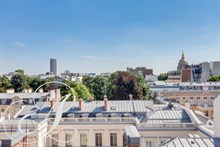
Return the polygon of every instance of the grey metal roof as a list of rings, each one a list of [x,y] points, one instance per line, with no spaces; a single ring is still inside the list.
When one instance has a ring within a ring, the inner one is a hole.
[[[44,97],[50,94],[47,92],[43,92],[45,93],[0,93],[0,99],[10,99],[14,97],[19,97],[23,99],[33,98],[34,95],[34,98],[39,98]]]
[[[127,136],[131,138],[140,138],[140,135],[135,126],[125,126],[126,137]]]
[[[219,147],[220,145],[220,138],[204,138],[193,137],[189,138],[176,138],[172,140],[169,141],[160,147]]]
[[[147,122],[150,123],[158,123],[162,122],[159,120],[163,120],[163,123],[166,119],[167,123],[169,123],[174,122],[172,123],[179,122],[191,122],[190,118],[185,111],[186,110],[160,110],[158,111],[157,111],[150,115]]]
[[[151,101],[143,101],[145,100],[139,101],[132,101],[128,100],[120,101],[113,101],[109,100],[107,103],[107,111],[105,112],[112,112],[110,113],[117,112],[146,112],[150,111],[151,108],[153,108],[153,102]],[[91,102],[83,102],[83,107],[81,111],[80,112],[78,108],[79,106],[79,102],[66,102],[64,106],[63,112],[75,112],[92,113],[104,112],[104,101],[93,101]],[[40,110],[41,113],[45,113],[49,111],[50,109],[50,102],[37,102],[37,105],[42,108]],[[55,113],[57,110],[57,106],[56,104],[53,110]],[[59,101],[58,103],[60,103]]]
[[[19,112],[18,116],[22,116],[27,114],[31,114],[35,112],[36,112],[37,109],[38,108],[33,105],[24,105],[20,112]]]

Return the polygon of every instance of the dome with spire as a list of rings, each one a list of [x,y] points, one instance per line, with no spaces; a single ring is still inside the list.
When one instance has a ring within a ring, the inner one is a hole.
[[[180,59],[177,67],[177,71],[180,72],[182,71],[180,70],[187,68],[189,65],[188,61],[186,59],[184,52],[182,52],[182,58]]]

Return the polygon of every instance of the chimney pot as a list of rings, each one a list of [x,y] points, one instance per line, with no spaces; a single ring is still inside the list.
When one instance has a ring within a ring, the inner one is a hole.
[[[83,106],[83,99],[81,97],[79,100],[79,110],[82,110]]]
[[[106,94],[104,97],[104,110],[107,111],[107,102],[108,100]]]
[[[53,109],[55,105],[55,102],[53,98],[50,102],[51,106],[51,109]]]
[[[129,94],[129,100],[133,100],[133,95],[131,94]]]
[[[74,101],[76,101],[76,96],[74,94],[72,97],[72,101],[76,102]]]

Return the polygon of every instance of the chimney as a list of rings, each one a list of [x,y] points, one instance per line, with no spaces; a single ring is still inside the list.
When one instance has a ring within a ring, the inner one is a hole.
[[[39,93],[43,93],[43,89],[41,87],[38,91]]]
[[[108,100],[106,94],[104,97],[104,110],[107,111],[107,102]]]
[[[32,93],[32,89],[30,87],[28,90],[27,88],[27,93]]]
[[[220,95],[217,95],[219,96],[215,98],[214,101],[214,109],[213,107],[214,111],[214,116],[213,114],[214,120],[214,133],[215,137],[220,137],[220,114],[219,116],[220,108]]]
[[[74,94],[72,97],[72,101],[76,102],[74,101],[76,101],[76,96]]]
[[[15,93],[14,89],[8,89],[7,88],[6,93]]]
[[[184,104],[186,108],[190,109],[190,102],[189,101],[185,101],[185,104]]]
[[[45,98],[46,103],[47,102],[49,101],[49,97],[47,95]]]
[[[10,120],[11,116],[10,115],[10,110],[9,110],[4,114],[6,114],[5,118],[6,116],[6,119]]]
[[[51,109],[53,109],[55,105],[55,100],[53,98],[50,102]]]
[[[129,100],[133,100],[133,95],[131,94],[129,94]]]
[[[83,106],[83,99],[81,97],[79,100],[79,110],[82,110]]]

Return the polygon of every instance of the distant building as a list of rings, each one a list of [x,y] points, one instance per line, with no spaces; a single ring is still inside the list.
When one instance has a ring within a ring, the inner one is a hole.
[[[206,62],[202,62],[204,63],[200,63],[200,65],[202,69],[201,77],[200,82],[207,82],[211,74],[211,72],[210,63]]]
[[[217,62],[213,62],[213,66],[212,71],[213,76],[219,76],[220,74],[220,61],[215,61]]]
[[[189,69],[182,69],[181,76],[181,78],[182,82],[191,82],[192,80],[192,72],[191,68],[187,68]]]
[[[182,54],[182,58],[180,59],[177,67],[177,70],[180,74],[181,72],[181,70],[186,68],[189,67],[189,63],[186,58],[184,52]]]
[[[183,105],[187,102],[191,103],[190,104],[190,108],[193,110],[197,110],[201,112],[210,117],[213,117],[213,102],[214,98],[218,96],[220,93],[220,82],[206,82],[202,83],[194,82],[171,83],[167,83],[160,81],[159,81],[152,84],[150,85],[150,89],[152,93],[152,95],[158,95],[165,98],[168,101],[177,102],[181,105]]]
[[[145,67],[136,67],[135,69],[127,67],[127,71],[129,72],[133,72],[132,73],[140,75],[144,77],[147,75],[153,75],[153,69],[148,69]]]
[[[54,74],[55,75],[57,75],[57,60],[55,59],[50,59],[50,72]]]

